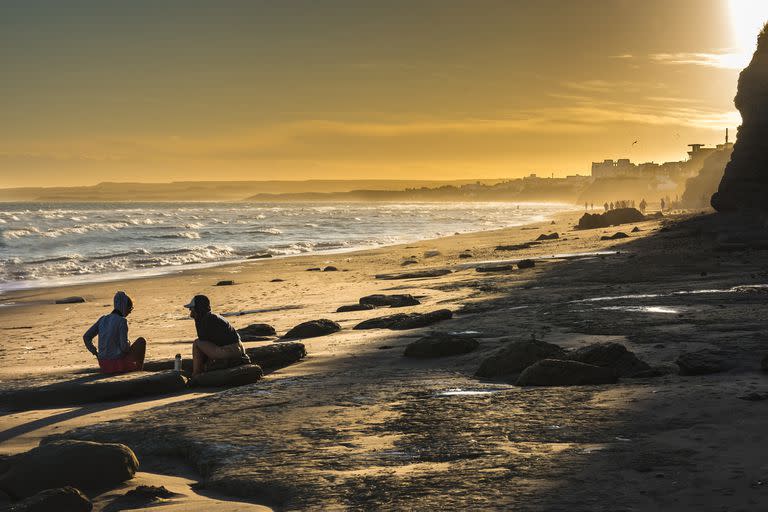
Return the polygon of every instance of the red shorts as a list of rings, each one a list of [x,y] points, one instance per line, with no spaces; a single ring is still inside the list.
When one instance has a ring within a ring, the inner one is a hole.
[[[123,373],[142,370],[143,366],[146,348],[146,341],[142,338],[138,338],[131,346],[128,352],[121,359],[99,359],[100,373],[109,374]]]

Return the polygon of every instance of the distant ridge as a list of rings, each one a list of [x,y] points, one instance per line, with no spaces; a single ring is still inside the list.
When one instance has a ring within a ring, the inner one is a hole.
[[[500,179],[445,180],[372,180],[310,180],[300,181],[278,180],[252,181],[181,181],[166,183],[130,183],[105,182],[90,186],[62,187],[29,187],[0,189],[0,201],[6,202],[27,201],[52,202],[163,201],[236,201],[248,199],[255,200],[253,196],[265,194],[277,195],[292,194],[321,194],[350,192],[356,190],[379,191],[387,190],[392,191],[426,187],[432,188],[450,185],[457,186],[474,183],[492,185],[504,181]]]

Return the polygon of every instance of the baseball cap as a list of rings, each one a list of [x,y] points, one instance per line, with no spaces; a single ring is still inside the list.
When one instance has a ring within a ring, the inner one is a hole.
[[[196,310],[210,310],[210,301],[208,297],[204,295],[197,295],[192,298],[189,304],[184,305],[184,307],[189,309]]]

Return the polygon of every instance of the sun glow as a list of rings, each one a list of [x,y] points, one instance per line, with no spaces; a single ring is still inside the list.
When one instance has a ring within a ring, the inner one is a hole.
[[[731,58],[739,60],[737,67],[742,68],[748,64],[755,49],[757,35],[768,20],[768,0],[729,0],[729,13],[731,24],[732,35],[735,45],[735,54]]]

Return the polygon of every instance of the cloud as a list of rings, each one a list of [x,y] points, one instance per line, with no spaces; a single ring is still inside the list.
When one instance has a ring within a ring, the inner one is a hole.
[[[708,67],[722,69],[734,69],[738,70],[742,69],[748,65],[751,55],[737,52],[724,52],[704,53],[688,53],[684,52],[676,53],[659,53],[649,55],[649,58],[653,61],[671,65],[691,65]]]

